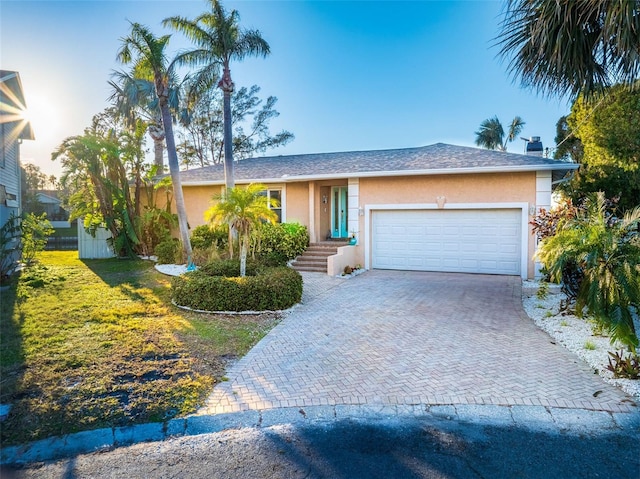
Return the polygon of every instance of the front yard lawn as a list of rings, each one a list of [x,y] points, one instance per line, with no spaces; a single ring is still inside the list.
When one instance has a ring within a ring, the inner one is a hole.
[[[0,423],[0,437],[3,446],[90,429],[164,420],[194,412],[210,392],[214,383],[222,377],[227,362],[245,354],[278,320],[277,315],[243,316],[200,315],[179,310],[170,304],[170,280],[156,271],[151,262],[139,260],[79,260],[75,251],[63,252],[45,252],[38,256],[39,264],[23,272],[17,284],[1,293],[0,332],[0,403],[13,405],[9,416]]]

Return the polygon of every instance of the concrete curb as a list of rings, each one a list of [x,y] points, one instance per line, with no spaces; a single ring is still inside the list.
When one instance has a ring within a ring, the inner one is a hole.
[[[53,460],[145,442],[160,441],[174,437],[199,435],[243,428],[264,428],[285,424],[297,426],[327,425],[343,421],[370,422],[395,422],[403,420],[417,420],[436,426],[445,424],[468,423],[484,426],[519,428],[553,434],[576,434],[581,435],[611,433],[632,435],[640,441],[640,412],[626,413],[545,407],[540,406],[450,405],[416,405],[344,405],[283,408],[262,410],[248,410],[243,412],[211,415],[195,415],[168,421],[164,423],[150,423],[125,427],[107,428],[54,437],[18,446],[7,447],[0,450],[0,465],[23,464]]]

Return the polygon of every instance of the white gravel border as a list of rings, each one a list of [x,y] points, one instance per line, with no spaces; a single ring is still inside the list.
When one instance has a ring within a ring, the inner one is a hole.
[[[523,281],[523,307],[528,315],[538,327],[545,331],[559,343],[574,353],[595,370],[605,381],[614,385],[631,395],[640,398],[640,380],[620,379],[613,379],[613,373],[605,368],[609,363],[608,351],[615,352],[626,348],[619,343],[611,344],[609,337],[596,335],[593,333],[592,324],[589,320],[579,318],[565,311],[561,311],[561,302],[566,302],[566,295],[561,292],[558,285],[550,284],[548,293],[545,298],[537,298],[537,293],[540,283],[536,281]],[[584,347],[588,341],[596,349],[588,349]],[[636,320],[636,330],[640,331],[640,322]]]
[[[187,271],[187,264],[180,265],[170,264],[156,264],[155,267],[156,270],[163,274],[171,276],[179,276]]]

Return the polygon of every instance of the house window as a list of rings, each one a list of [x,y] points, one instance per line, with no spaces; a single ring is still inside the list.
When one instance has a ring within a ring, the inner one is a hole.
[[[273,206],[269,203],[269,207],[277,216],[277,223],[282,223],[282,210],[283,212],[282,203],[282,189],[268,189],[265,193],[269,200],[275,200],[278,206]]]

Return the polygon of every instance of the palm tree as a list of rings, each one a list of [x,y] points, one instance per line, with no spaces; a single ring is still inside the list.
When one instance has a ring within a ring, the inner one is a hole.
[[[508,69],[515,75],[521,77],[522,84],[550,94],[569,95],[575,99],[581,91],[587,95],[619,82],[630,83],[640,76],[640,5],[637,0],[601,0],[583,1],[531,0],[508,0],[497,43],[501,47],[499,55],[508,62]]]
[[[506,139],[503,126],[497,116],[484,120],[481,124],[479,130],[475,132],[476,136],[475,144],[487,149],[503,151],[507,151],[507,144],[515,140],[522,130],[525,123],[519,116],[515,117],[510,124],[508,133]]]
[[[222,194],[212,197],[217,203],[205,212],[205,218],[210,222],[216,224],[228,224],[237,230],[240,238],[240,276],[244,277],[246,273],[246,260],[250,233],[253,228],[262,222],[276,223],[278,215],[269,207],[278,207],[277,201],[268,199],[266,193],[266,186],[261,184],[251,184],[246,188],[235,187],[227,190]],[[233,255],[232,244],[230,243],[230,254]]]
[[[640,223],[640,206],[628,211],[622,220],[617,220],[606,212],[606,202],[603,192],[589,197],[586,203],[586,208],[579,210],[575,218],[569,219],[559,225],[556,234],[543,240],[536,255],[547,269],[552,280],[560,282],[567,270],[578,270],[582,276],[576,299],[576,313],[581,316],[584,309],[611,332],[612,340],[618,339],[628,346],[633,352],[638,345],[638,338],[633,319],[633,312],[640,304],[640,243],[637,236]]]
[[[123,45],[118,53],[118,59],[124,64],[133,64],[134,77],[145,78],[152,78],[158,100],[165,135],[170,173],[172,180],[180,233],[185,253],[190,264],[192,252],[190,241],[185,203],[181,183],[179,166],[173,130],[169,96],[171,92],[171,81],[174,75],[175,60],[168,63],[166,51],[170,36],[155,37],[148,28],[137,23],[132,23],[130,35],[121,39]]]
[[[85,130],[84,134],[67,138],[52,152],[52,160],[61,160],[63,168],[61,183],[70,187],[72,193],[69,199],[72,210],[71,218],[84,217],[87,229],[94,230],[103,222],[112,235],[113,248],[116,254],[121,255],[134,256],[139,240],[134,226],[135,214],[130,195],[129,182],[123,162],[123,146],[113,131],[105,135],[99,130],[98,123],[99,115],[95,115],[92,127]]]
[[[161,174],[163,167],[163,163],[165,132],[162,126],[162,119],[153,79],[134,78],[132,74],[121,71],[116,71],[112,73],[116,80],[108,82],[114,90],[108,100],[113,103],[118,113],[128,126],[133,126],[141,116],[147,124],[147,131],[154,144],[154,163],[158,166],[158,170]]]
[[[228,190],[235,186],[233,156],[231,97],[234,87],[230,72],[230,60],[240,61],[249,56],[267,56],[271,49],[258,30],[246,30],[239,27],[239,13],[235,9],[228,13],[218,0],[208,0],[212,11],[203,13],[193,20],[177,16],[164,19],[163,24],[183,33],[195,44],[196,48],[180,55],[177,59],[181,64],[203,66],[195,78],[196,83],[210,87],[218,78],[220,67],[222,67],[222,76],[217,85],[223,92],[224,144],[225,168],[225,183]]]

